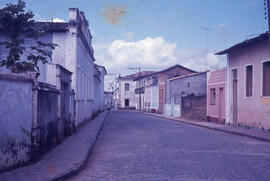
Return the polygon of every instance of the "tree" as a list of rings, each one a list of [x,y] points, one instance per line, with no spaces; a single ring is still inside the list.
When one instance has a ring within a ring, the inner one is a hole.
[[[41,62],[44,64],[51,60],[51,50],[54,49],[58,45],[51,43],[44,43],[38,39],[42,35],[43,31],[41,27],[34,19],[34,15],[32,11],[25,11],[25,4],[22,0],[18,0],[17,4],[8,3],[4,8],[0,9],[0,35],[3,35],[4,39],[1,41],[0,39],[0,47],[2,50],[0,53],[6,52],[5,56],[0,56],[0,66],[4,66],[12,72],[17,73],[24,73],[35,72],[39,73],[38,63]]]

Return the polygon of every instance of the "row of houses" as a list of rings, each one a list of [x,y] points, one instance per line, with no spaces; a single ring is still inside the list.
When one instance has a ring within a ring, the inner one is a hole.
[[[202,72],[197,72],[184,67],[180,65],[176,65],[161,71],[155,72],[151,72],[147,71],[135,74],[119,77],[119,94],[118,107],[123,108],[136,109],[151,112],[155,112],[169,116],[180,117],[184,119],[207,121],[216,123],[237,125],[242,127],[266,129],[270,130],[270,54],[269,33],[267,32],[256,37],[246,40],[223,51],[217,53],[217,55],[227,55],[227,67],[219,70]]]
[[[52,60],[47,64],[39,64],[40,75],[28,75],[11,73],[3,67],[0,68],[0,163],[0,171],[6,170],[10,168],[25,164],[30,160],[36,159],[41,155],[49,150],[57,144],[59,144],[64,137],[69,135],[76,131],[76,128],[83,124],[105,108],[104,103],[104,77],[107,73],[105,67],[95,64],[94,51],[92,47],[92,36],[90,31],[88,22],[85,17],[83,12],[76,8],[69,8],[69,22],[40,22],[36,25],[42,28],[43,32],[40,40],[45,43],[53,43],[58,45],[52,52]],[[0,33],[0,39],[5,39],[4,35]],[[1,52],[5,52],[5,48],[1,47]],[[30,41],[26,44],[31,45],[34,43]],[[3,59],[4,53],[1,55]]]

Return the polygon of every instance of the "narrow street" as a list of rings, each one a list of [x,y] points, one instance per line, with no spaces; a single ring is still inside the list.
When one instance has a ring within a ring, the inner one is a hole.
[[[111,111],[107,120],[84,169],[78,174],[68,180],[93,180],[158,180],[253,180],[269,180],[270,174],[270,144],[252,139],[190,125],[153,117],[139,113],[124,111]]]

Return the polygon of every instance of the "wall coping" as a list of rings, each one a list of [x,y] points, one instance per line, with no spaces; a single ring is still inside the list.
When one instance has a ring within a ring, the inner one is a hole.
[[[0,72],[0,79],[4,79],[9,80],[19,81],[32,82],[32,83],[34,82],[34,78],[29,75],[25,74],[12,73],[8,72]]]

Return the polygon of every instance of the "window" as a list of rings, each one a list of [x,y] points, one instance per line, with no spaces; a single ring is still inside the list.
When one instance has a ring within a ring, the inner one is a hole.
[[[210,91],[210,105],[216,105],[216,92],[215,88],[211,88]]]
[[[125,91],[129,91],[129,84],[127,83],[125,83]]]
[[[129,84],[127,82],[125,85],[125,91],[129,91]]]
[[[266,62],[263,63],[262,82],[262,95],[265,96],[270,96],[270,61]]]
[[[253,87],[253,67],[252,65],[248,65],[247,67],[246,65],[246,71],[245,69],[246,73],[246,97],[252,97]]]

